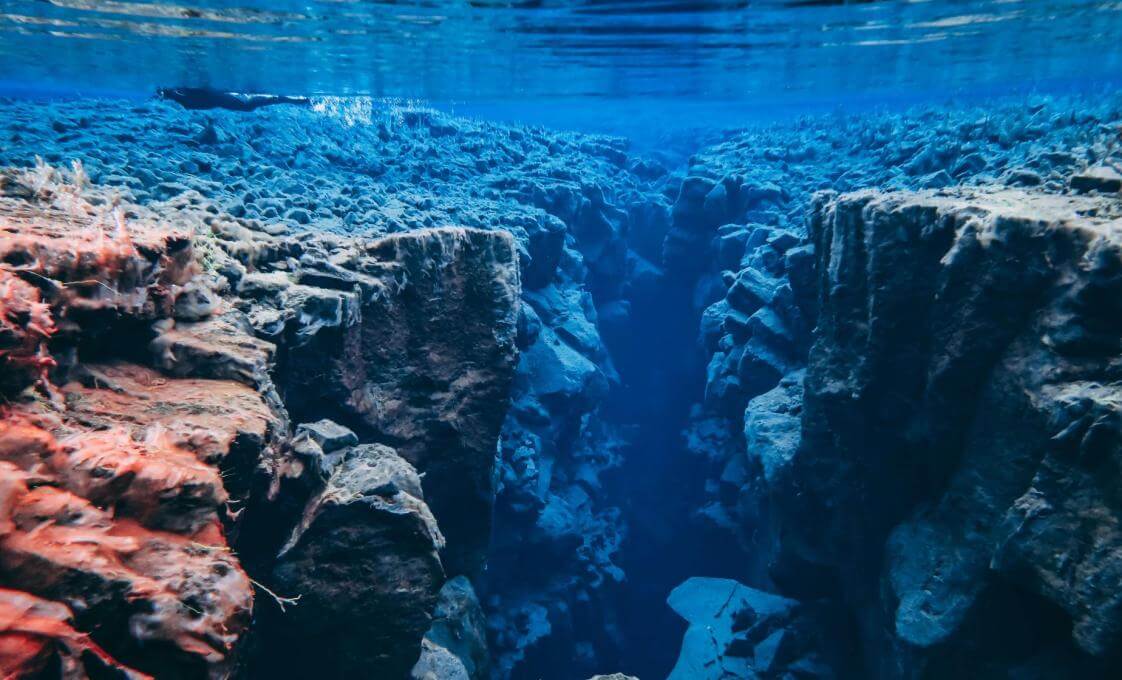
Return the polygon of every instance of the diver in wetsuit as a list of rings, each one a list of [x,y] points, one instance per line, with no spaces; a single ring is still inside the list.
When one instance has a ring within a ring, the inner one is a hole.
[[[157,90],[157,97],[177,102],[185,108],[198,110],[220,108],[238,111],[252,111],[260,107],[279,104],[287,104],[301,106],[306,106],[311,103],[307,97],[258,94],[247,94],[219,91],[206,88],[194,88],[181,87],[177,88],[161,88]]]

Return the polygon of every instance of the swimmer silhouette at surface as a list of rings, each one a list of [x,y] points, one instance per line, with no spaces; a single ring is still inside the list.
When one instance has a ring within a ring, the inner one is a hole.
[[[175,88],[159,88],[156,93],[159,98],[174,101],[188,109],[198,110],[222,108],[230,110],[248,112],[266,106],[284,104],[306,106],[310,103],[308,97],[259,94],[250,94],[220,91],[207,88],[196,88],[179,87]]]

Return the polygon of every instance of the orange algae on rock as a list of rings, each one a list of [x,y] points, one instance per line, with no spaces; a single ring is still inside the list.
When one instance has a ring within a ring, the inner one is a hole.
[[[127,429],[133,437],[147,441],[163,439],[195,454],[201,462],[218,465],[240,439],[261,443],[270,436],[270,426],[274,416],[255,389],[233,381],[195,378],[168,378],[156,370],[139,365],[118,362],[86,365],[83,379],[72,381],[62,387],[70,417],[88,426],[98,427],[117,426]]]
[[[217,512],[227,497],[216,469],[199,461],[193,453],[168,442],[135,441],[124,427],[81,432],[72,421],[58,429],[68,433],[60,440],[36,425],[34,416],[9,410],[0,423],[0,452],[11,457],[0,465],[0,574],[9,582],[39,596],[59,601],[81,612],[80,621],[94,621],[127,630],[135,642],[167,646],[166,659],[182,658],[180,664],[222,665],[247,627],[252,609],[252,589],[248,578],[227,546]],[[60,426],[65,418],[42,417]],[[126,654],[135,653],[132,642],[123,646]],[[112,648],[120,641],[104,641]]]
[[[0,390],[20,389],[27,382],[34,380],[46,381],[46,371],[56,364],[46,352],[46,342],[55,331],[54,323],[48,305],[42,301],[38,289],[5,270],[0,269],[0,371],[4,375],[0,383]]]
[[[194,378],[188,369],[171,378],[151,367],[146,345],[156,324],[172,325],[179,296],[200,294],[191,235],[165,227],[149,212],[104,196],[91,196],[84,186],[42,166],[32,173],[0,172],[0,393],[6,402],[0,409],[0,580],[9,590],[0,590],[0,676],[18,678],[54,673],[68,679],[102,675],[108,667],[127,677],[222,678],[237,668],[239,644],[250,623],[254,601],[251,582],[227,544],[226,528],[235,524],[228,506],[244,499],[255,466],[285,424],[250,381]],[[272,348],[261,346],[254,369],[263,372]],[[212,310],[195,304],[192,321]],[[246,346],[268,345],[246,336]]]
[[[89,663],[96,668],[113,668],[130,680],[147,680],[152,677],[122,666],[87,636],[73,628],[72,612],[64,605],[34,597],[22,592],[0,588],[0,669],[6,678],[26,678],[47,675],[54,668],[63,679],[83,679],[89,677],[84,664]]]

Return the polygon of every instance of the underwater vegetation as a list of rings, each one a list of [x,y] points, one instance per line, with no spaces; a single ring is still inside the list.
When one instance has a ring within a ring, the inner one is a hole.
[[[939,678],[1110,678],[1122,673],[1122,439],[1122,325],[1122,97],[1037,95],[805,117],[710,132],[685,153],[608,136],[486,122],[417,106],[323,97],[242,110],[185,108],[167,99],[0,100],[0,641],[4,677],[512,679]]]

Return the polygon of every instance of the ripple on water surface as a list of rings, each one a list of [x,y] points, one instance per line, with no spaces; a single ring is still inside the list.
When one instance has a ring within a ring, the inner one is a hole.
[[[1064,79],[1109,77],[1122,65],[1122,4],[1092,0],[847,1],[839,0],[401,0],[394,1],[194,0],[137,2],[124,0],[0,0],[0,59],[5,65],[4,79],[50,91],[82,89],[146,92],[159,85],[209,85],[235,90],[422,97],[436,102],[597,96],[771,100],[858,92],[945,91],[968,87],[1022,86]]]

